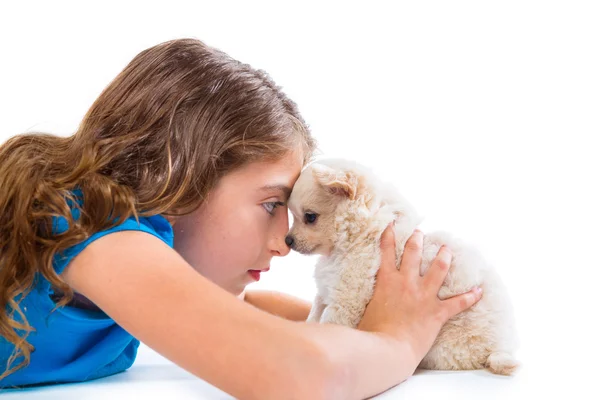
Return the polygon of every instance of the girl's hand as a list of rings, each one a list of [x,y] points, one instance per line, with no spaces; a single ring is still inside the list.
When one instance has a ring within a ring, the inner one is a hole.
[[[395,253],[395,240],[392,227],[388,226],[384,232],[381,241],[382,259],[373,296],[365,311],[363,318],[358,327],[362,330],[382,333],[401,341],[409,341],[419,361],[426,355],[444,323],[457,314],[469,308],[481,298],[481,289],[475,288],[468,292],[442,301],[438,297],[439,290],[448,272],[452,256],[448,247],[442,246],[431,266],[423,277],[419,274],[423,244],[423,233],[416,230],[406,243],[399,270],[396,266]]]

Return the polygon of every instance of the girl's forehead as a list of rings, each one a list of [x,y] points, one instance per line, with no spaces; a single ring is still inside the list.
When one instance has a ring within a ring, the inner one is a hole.
[[[295,152],[286,155],[277,161],[271,162],[259,163],[255,164],[257,172],[262,174],[264,179],[286,180],[288,183],[290,180],[295,181],[303,168],[304,162],[302,155]]]
[[[304,156],[302,151],[296,150],[287,153],[277,160],[261,161],[257,161],[246,165],[246,171],[250,173],[259,173],[267,175],[293,174],[299,174],[304,165]]]
[[[274,161],[258,161],[250,163],[229,174],[224,176],[221,183],[225,183],[229,186],[245,187],[254,186],[258,189],[264,186],[271,187],[287,187],[291,188],[299,176],[304,164],[303,154],[298,152],[290,152],[279,159]]]

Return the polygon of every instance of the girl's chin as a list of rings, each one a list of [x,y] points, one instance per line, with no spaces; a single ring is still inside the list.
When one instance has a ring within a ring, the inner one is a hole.
[[[245,289],[248,284],[252,282],[252,280],[248,278],[244,276],[235,280],[236,281],[222,282],[219,286],[223,289],[237,297],[243,296]]]
[[[246,273],[241,277],[236,280],[236,282],[232,282],[228,287],[228,291],[233,294],[237,297],[243,298],[247,285],[252,284],[250,283],[256,282]]]

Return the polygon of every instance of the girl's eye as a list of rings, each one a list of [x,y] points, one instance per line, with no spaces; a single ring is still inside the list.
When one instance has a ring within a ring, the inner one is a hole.
[[[267,212],[271,215],[275,215],[274,214],[275,209],[279,206],[283,206],[286,205],[282,202],[266,202],[268,203],[263,203],[263,206]]]
[[[311,213],[305,213],[304,220],[305,218],[305,223],[310,224],[314,223],[315,222],[317,218],[317,214]]]

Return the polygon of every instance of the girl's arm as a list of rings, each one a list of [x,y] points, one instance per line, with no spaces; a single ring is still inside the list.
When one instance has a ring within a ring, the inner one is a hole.
[[[244,300],[248,303],[258,308],[271,314],[276,315],[294,321],[306,321],[311,308],[311,303],[299,298],[286,294],[274,291],[254,290],[246,290]]]
[[[407,321],[402,307],[394,306],[393,296],[386,294],[387,299],[379,306],[366,308],[364,331],[338,326],[295,322],[273,316],[241,301],[199,274],[172,249],[151,235],[136,231],[124,231],[110,234],[98,239],[86,247],[63,272],[62,277],[72,288],[92,301],[132,335],[178,365],[233,396],[246,399],[293,398],[311,399],[364,398],[379,393],[404,380],[412,374],[441,327],[430,328],[425,336],[423,329],[431,319],[418,315],[419,323]],[[404,300],[404,309],[418,310],[424,304]],[[387,238],[388,253],[393,258],[393,239]],[[394,260],[387,260],[392,265],[381,270],[395,270]],[[373,303],[378,304],[377,288]],[[385,290],[379,293],[398,293]]]

